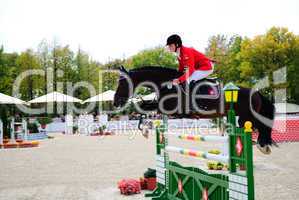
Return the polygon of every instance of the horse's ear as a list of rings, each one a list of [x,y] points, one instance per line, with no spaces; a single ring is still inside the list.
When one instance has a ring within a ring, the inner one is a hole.
[[[128,73],[128,72],[122,64],[119,68],[120,72],[127,73]]]

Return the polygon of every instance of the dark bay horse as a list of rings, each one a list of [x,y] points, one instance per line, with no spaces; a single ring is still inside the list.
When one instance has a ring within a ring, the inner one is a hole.
[[[208,84],[204,84],[190,83],[190,90],[186,86],[174,87],[170,88],[167,82],[179,77],[183,74],[176,70],[164,67],[156,67],[150,66],[135,69],[128,71],[123,67],[120,68],[120,77],[117,90],[114,97],[114,107],[124,106],[133,95],[133,93],[138,86],[145,82],[150,83],[148,87],[154,88],[153,84],[156,86],[155,91],[158,95],[157,101],[143,101],[140,106],[143,110],[157,110],[159,113],[171,115],[182,118],[212,118],[226,115],[229,108],[223,101],[223,93],[222,86],[217,86],[216,80],[206,80]],[[272,131],[275,108],[272,102],[271,102],[259,92],[248,88],[238,87],[240,88],[237,102],[235,106],[236,115],[239,116],[238,123],[240,127],[243,127],[246,121],[251,121],[254,127],[259,133],[257,141],[259,149],[264,153],[269,154],[271,151],[270,147],[272,143],[271,133]],[[267,124],[259,117],[260,116],[267,120]],[[200,96],[196,98],[193,96],[200,93]],[[199,84],[200,86],[196,88]]]

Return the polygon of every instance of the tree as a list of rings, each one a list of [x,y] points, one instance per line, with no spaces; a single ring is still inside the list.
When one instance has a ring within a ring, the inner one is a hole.
[[[34,98],[39,91],[43,90],[42,79],[40,76],[36,76],[28,75],[30,76],[26,76],[25,80],[22,81],[20,90],[22,95],[23,100],[30,100]],[[41,69],[41,67],[38,58],[34,53],[32,50],[29,49],[22,53],[21,53],[19,57],[17,58],[16,63],[18,67],[16,71],[18,75],[23,72],[29,72],[30,74],[30,70]]]
[[[240,73],[241,78],[250,84],[254,84],[257,80],[262,78],[268,75],[270,82],[270,87],[264,92],[270,95],[274,93],[273,92],[274,88],[278,87],[282,87],[282,85],[276,85],[273,81],[273,72],[281,68],[286,67],[288,68],[289,76],[287,81],[284,85],[284,87],[289,86],[290,93],[290,99],[293,99],[295,85],[298,84],[298,80],[296,76],[292,74],[296,68],[296,64],[299,55],[298,52],[299,43],[298,40],[298,36],[295,35],[286,28],[273,27],[266,34],[255,36],[252,40],[248,39],[244,40],[241,46],[241,75]]]
[[[242,40],[241,36],[236,35],[230,38],[224,35],[215,35],[210,38],[208,43],[208,47],[206,49],[206,54],[211,60],[215,61],[214,72],[215,75],[221,79],[224,83],[232,81],[237,82],[239,82],[240,77],[239,75],[240,71],[239,67],[240,63],[239,54],[241,46]]]
[[[57,88],[57,90],[61,92],[66,94],[67,92],[67,84],[68,82],[72,82],[74,78],[74,54],[70,49],[68,45],[67,46],[61,47],[59,46],[55,48],[55,53],[56,59],[55,57],[56,63],[56,71],[57,73],[55,83],[59,82],[63,84],[63,88]],[[59,77],[57,75],[59,74],[57,70],[59,70],[63,72]]]
[[[4,50],[3,45],[0,49],[0,78],[1,76],[0,83],[0,92],[1,92],[5,94],[11,94],[12,92],[12,87],[14,80],[14,79],[17,75],[16,70],[16,61],[18,57],[18,54],[14,53],[5,53]]]
[[[44,80],[44,84],[43,82],[44,87],[43,94],[46,94],[47,92],[47,81],[48,83],[47,76],[48,75],[47,72],[48,68],[52,67],[51,66],[51,52],[50,47],[46,40],[42,40],[38,46],[38,50],[37,53],[40,64],[42,69],[43,69],[45,73]]]
[[[170,53],[166,52],[163,47],[156,47],[156,48],[144,50],[128,59],[127,64],[130,68],[137,68],[145,66],[160,66],[164,67],[177,68],[177,61],[175,56]]]
[[[102,73],[102,84],[101,82],[103,91],[112,90],[116,90],[117,85],[118,81],[119,75],[115,70],[119,70],[117,69],[121,66],[124,66],[128,68],[127,64],[125,59],[114,59],[105,64],[100,67],[100,69]]]
[[[298,46],[295,51],[296,56],[293,61],[287,69],[287,79],[288,85],[287,98],[288,102],[293,103],[299,104],[299,92],[298,88],[299,82],[299,45]],[[299,42],[298,35],[297,38],[297,43],[299,44]]]
[[[89,55],[83,51],[79,48],[75,58],[75,67],[76,75],[74,79],[73,78],[73,83],[76,83],[82,81],[88,82],[90,84],[98,91],[99,87],[99,72],[100,68],[98,63],[90,59]],[[85,99],[89,97],[90,97],[89,91],[85,88],[80,88],[75,92],[78,96],[78,98]]]

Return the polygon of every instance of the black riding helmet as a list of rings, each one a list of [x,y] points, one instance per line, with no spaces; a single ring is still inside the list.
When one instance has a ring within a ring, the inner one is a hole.
[[[175,44],[176,46],[176,48],[180,48],[182,45],[182,41],[180,36],[176,34],[174,34],[172,35],[167,38],[167,44],[165,45]]]

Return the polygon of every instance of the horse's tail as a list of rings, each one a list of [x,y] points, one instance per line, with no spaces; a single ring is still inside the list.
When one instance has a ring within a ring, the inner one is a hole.
[[[272,138],[271,136],[273,125],[275,113],[275,107],[272,101],[271,101],[260,93],[259,91],[258,93],[261,99],[261,109],[259,113],[263,116],[267,118],[269,121],[269,123],[265,124],[263,122],[259,121],[257,123],[257,127],[259,131],[258,143],[262,146],[267,145],[272,145]]]

